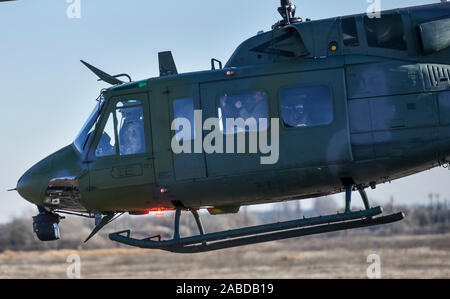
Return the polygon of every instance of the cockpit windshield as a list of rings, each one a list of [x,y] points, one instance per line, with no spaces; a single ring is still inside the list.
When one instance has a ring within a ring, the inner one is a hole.
[[[95,128],[95,124],[100,114],[100,113],[105,101],[103,96],[100,96],[99,100],[89,117],[83,126],[80,132],[76,138],[74,142],[74,145],[81,154],[85,149],[91,135]]]

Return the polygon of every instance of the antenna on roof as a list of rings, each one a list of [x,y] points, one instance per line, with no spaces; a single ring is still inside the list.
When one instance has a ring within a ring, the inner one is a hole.
[[[278,9],[278,11],[283,18],[283,20],[281,20],[274,25],[273,24],[272,29],[276,29],[291,24],[302,22],[302,19],[299,17],[295,17],[296,10],[296,6],[293,4],[291,0],[280,0],[280,6]]]
[[[162,52],[158,53],[159,61],[160,75],[161,77],[166,76],[173,75],[177,75],[178,73],[174,59],[171,51],[165,51],[167,52]]]

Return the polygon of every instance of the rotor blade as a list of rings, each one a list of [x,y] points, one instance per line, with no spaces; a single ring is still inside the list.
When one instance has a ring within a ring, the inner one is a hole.
[[[82,60],[80,60],[81,62],[82,63],[95,74],[103,81],[104,81],[112,85],[115,85],[124,83],[124,82],[104,72],[97,68]]]
[[[100,223],[94,229],[85,241],[84,243],[86,243],[100,231],[101,229],[112,221],[115,215],[114,212],[103,217]]]

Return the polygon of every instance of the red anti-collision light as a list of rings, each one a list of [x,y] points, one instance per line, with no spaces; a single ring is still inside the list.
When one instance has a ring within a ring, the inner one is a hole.
[[[171,211],[175,210],[173,208],[169,208],[159,207],[160,208],[155,208],[148,210],[151,212],[155,212],[155,215],[159,216],[163,216],[166,210],[167,211]]]

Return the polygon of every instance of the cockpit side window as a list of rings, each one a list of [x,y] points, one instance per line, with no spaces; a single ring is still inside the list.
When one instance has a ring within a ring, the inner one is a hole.
[[[97,157],[101,157],[117,155],[125,156],[145,153],[146,151],[145,135],[142,103],[136,100],[118,101],[114,111],[110,113],[109,117],[101,136],[95,152]]]
[[[381,18],[370,18],[369,16],[365,16],[364,21],[368,44],[369,47],[381,48],[397,50],[407,50],[407,45],[405,39],[405,35],[404,28],[401,15],[397,13],[392,14],[387,14],[381,15]]]
[[[356,47],[360,45],[359,42],[359,38],[357,28],[356,21],[354,17],[349,17],[351,18],[346,18],[342,19],[342,26],[343,42],[344,46],[351,47]]]
[[[145,135],[144,129],[143,108],[140,101],[129,101],[119,102],[117,106],[118,118],[117,127],[119,142],[120,155],[128,155],[141,154],[146,152]]]

